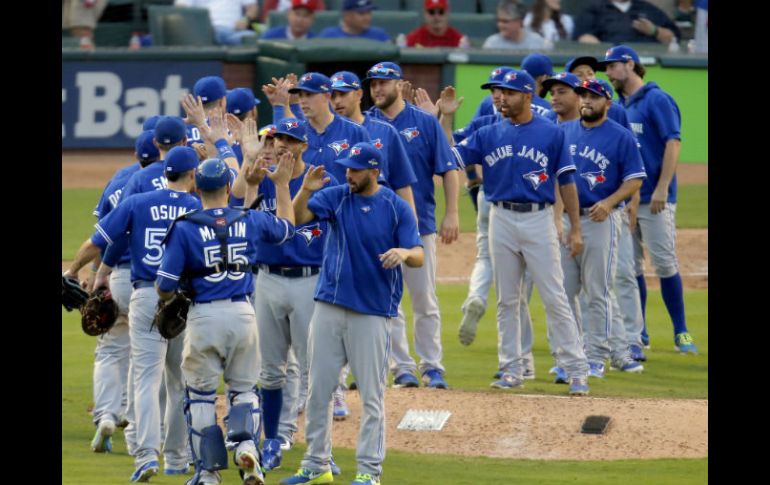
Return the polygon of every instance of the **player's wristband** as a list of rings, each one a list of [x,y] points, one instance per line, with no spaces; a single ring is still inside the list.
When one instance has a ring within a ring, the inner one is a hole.
[[[215,146],[217,149],[220,159],[224,159],[232,157],[232,158],[236,158],[236,156],[232,149],[228,143],[225,139],[220,139],[215,142]]]

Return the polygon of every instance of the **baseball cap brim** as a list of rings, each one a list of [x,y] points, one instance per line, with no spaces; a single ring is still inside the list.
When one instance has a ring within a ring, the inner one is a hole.
[[[568,82],[562,79],[554,78],[550,78],[545,80],[541,83],[543,88],[547,91],[551,89],[551,87],[555,84],[563,84],[569,87],[574,89],[575,87]]]
[[[601,61],[598,62],[595,71],[600,72],[605,72],[608,65],[614,62],[619,62],[626,63],[634,59],[625,59],[621,58],[619,59],[613,59]]]
[[[273,137],[277,136],[277,135],[281,134],[294,138],[294,139],[302,142],[306,142],[306,140],[301,138],[294,133],[288,132],[290,131],[285,131],[277,128],[273,135]]]
[[[576,57],[570,64],[569,68],[569,72],[572,72],[576,66],[583,65],[588,65],[595,72],[599,70],[599,66],[600,62],[595,58],[591,56],[585,56],[581,57]]]
[[[487,82],[481,85],[480,88],[483,89],[489,89],[495,87],[499,87],[501,83],[498,81],[494,81],[490,82]]]
[[[348,85],[344,86],[332,86],[331,89],[333,91],[346,92],[355,91],[361,89],[360,87],[356,87]]]
[[[312,88],[304,86],[297,86],[295,87],[290,89],[287,91],[291,94],[295,94],[301,91],[309,92],[315,94],[329,92],[318,89]]]
[[[342,159],[338,159],[334,161],[346,167],[354,169],[372,169],[376,168],[379,169],[379,166],[372,167],[367,165],[360,164],[349,158],[344,158]]]

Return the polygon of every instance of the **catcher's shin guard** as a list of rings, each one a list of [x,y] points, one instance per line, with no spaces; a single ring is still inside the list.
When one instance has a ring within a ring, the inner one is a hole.
[[[228,468],[227,454],[221,429],[216,423],[215,404],[215,390],[208,391],[198,390],[187,385],[184,407],[188,428],[188,436],[195,466],[195,477],[199,476],[202,470],[215,471]],[[189,482],[197,483],[196,479]]]
[[[225,419],[228,431],[227,436],[229,441],[237,445],[242,442],[252,440],[258,452],[258,446],[261,433],[262,418],[259,399],[255,388],[247,392],[241,392],[229,391],[229,399],[231,404],[229,414]]]

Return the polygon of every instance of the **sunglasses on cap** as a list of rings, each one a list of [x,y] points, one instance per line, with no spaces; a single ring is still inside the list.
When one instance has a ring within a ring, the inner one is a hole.
[[[347,88],[360,89],[360,85],[357,84],[359,83],[347,83],[343,78],[339,78],[337,79],[333,79],[332,84],[332,89],[337,88]]]
[[[378,75],[382,75],[386,76],[393,75],[400,76],[400,73],[396,69],[388,67],[374,67],[368,71],[367,76]]]

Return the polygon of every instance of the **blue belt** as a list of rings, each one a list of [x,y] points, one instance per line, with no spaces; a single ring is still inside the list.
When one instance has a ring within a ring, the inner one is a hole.
[[[154,286],[154,282],[152,281],[138,280],[132,282],[133,288],[136,289],[145,288]]]
[[[241,302],[248,301],[248,295],[242,294],[244,295],[240,295],[234,296],[230,298],[225,298],[216,300],[202,301],[194,301],[193,304],[206,304],[211,303],[214,301],[220,301],[229,300],[233,302]]]
[[[273,274],[291,278],[295,278],[312,276],[317,274],[321,271],[319,266],[290,266],[268,265],[261,264],[255,266],[259,271],[263,271],[269,274]]]
[[[532,212],[542,210],[548,207],[551,204],[545,203],[521,203],[509,201],[497,201],[493,203],[499,207],[517,212]]]

